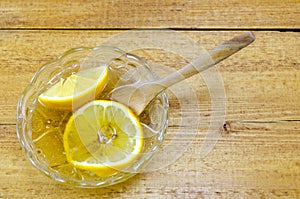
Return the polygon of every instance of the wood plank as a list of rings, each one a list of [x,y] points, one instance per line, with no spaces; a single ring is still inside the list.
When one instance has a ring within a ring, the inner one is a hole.
[[[242,0],[230,0],[226,1],[210,0],[193,1],[167,0],[162,1],[154,0],[142,0],[138,2],[126,0],[102,1],[85,1],[81,0],[57,2],[52,0],[40,1],[1,1],[0,12],[0,28],[60,28],[64,29],[81,28],[85,29],[120,28],[190,28],[195,29],[199,28],[212,29],[217,29],[221,28],[228,29],[252,28],[269,29],[286,28],[291,29],[300,27],[299,13],[300,5],[298,0],[285,0],[281,1],[275,0],[266,1]]]
[[[299,81],[300,77],[299,68],[299,52],[297,49],[299,45],[299,33],[261,32],[256,32],[257,40],[251,46],[218,65],[219,70],[223,79],[228,100],[227,105],[227,120],[233,120],[238,118],[245,120],[254,120],[258,119],[271,120],[275,118],[288,119],[292,118],[299,119]],[[0,106],[0,124],[15,124],[15,117],[17,100],[23,90],[36,70],[43,64],[53,59],[67,50],[74,47],[83,46],[95,46],[101,44],[104,40],[121,32],[115,31],[77,31],[73,32],[67,31],[20,31],[1,31],[0,37],[0,41],[3,45],[0,48],[2,55],[0,58],[1,91]],[[235,32],[183,32],[209,49],[239,33]],[[142,53],[140,55],[166,65],[179,67],[185,63],[181,60],[174,61],[172,57],[164,57],[157,55],[150,56]],[[197,76],[189,81],[197,80],[200,84],[204,82]],[[201,92],[204,86],[200,86],[194,90]],[[199,100],[206,100],[202,99],[199,95]]]
[[[156,172],[140,174],[129,180],[120,184],[101,189],[78,189],[62,185],[55,182],[38,172],[25,158],[16,137],[14,125],[0,125],[1,156],[0,169],[0,197],[5,198],[49,198],[58,197],[63,194],[65,198],[101,196],[106,197],[123,198],[124,194],[141,198],[198,198],[202,197],[249,198],[296,198],[300,196],[300,167],[299,122],[295,121],[288,122],[256,124],[248,123],[231,127],[231,131],[223,134],[212,153],[203,160],[199,159],[199,147],[203,140],[196,138],[189,149],[176,163]]]

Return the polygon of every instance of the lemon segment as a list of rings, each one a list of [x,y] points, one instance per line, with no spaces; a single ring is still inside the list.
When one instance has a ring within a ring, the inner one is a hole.
[[[90,102],[79,109],[71,116],[66,126],[63,138],[63,142],[66,153],[67,161],[79,169],[90,171],[96,174],[96,175],[104,177],[120,171],[127,171],[130,166],[139,156],[142,150],[144,142],[143,137],[142,127],[136,115],[127,107],[117,102],[105,100],[97,100]]]
[[[102,66],[81,70],[74,74],[73,74],[66,78],[61,78],[59,82],[55,84],[39,96],[39,101],[44,105],[48,107],[63,110],[70,110],[75,109],[92,100],[98,95],[99,95],[105,86],[107,82],[108,76],[108,70],[107,66]]]

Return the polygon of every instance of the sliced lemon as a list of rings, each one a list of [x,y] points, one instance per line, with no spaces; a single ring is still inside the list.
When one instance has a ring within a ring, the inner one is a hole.
[[[68,162],[75,166],[77,168],[93,172],[99,176],[108,176],[119,171],[128,171],[128,169],[139,156],[142,150],[144,142],[142,128],[138,118],[136,116],[129,108],[117,102],[105,100],[95,100],[83,106],[74,113],[69,120],[66,126],[63,138],[63,142]]]
[[[41,103],[48,107],[63,110],[70,110],[75,109],[81,106],[87,102],[95,99],[95,96],[99,95],[105,86],[107,82],[108,76],[108,70],[107,66],[102,66],[81,70],[74,74],[73,74],[66,78],[61,78],[59,82],[55,84],[39,96],[39,99]]]

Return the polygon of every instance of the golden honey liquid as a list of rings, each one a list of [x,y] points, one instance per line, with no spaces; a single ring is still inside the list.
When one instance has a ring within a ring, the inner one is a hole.
[[[32,115],[31,121],[32,137],[33,143],[36,149],[36,153],[40,160],[53,169],[63,174],[80,180],[89,179],[99,178],[99,177],[90,172],[78,169],[69,164],[66,158],[63,143],[63,136],[66,125],[68,121],[72,114],[72,111],[67,111],[52,109],[44,106],[37,101],[33,110]],[[95,99],[108,99],[108,94],[115,86],[117,81],[118,81],[117,77],[110,74],[108,80],[108,82],[102,93]],[[149,105],[145,110],[139,117],[141,123],[148,125],[151,123],[151,119],[149,117]],[[144,141],[144,149],[148,148],[154,145],[156,141],[156,137],[151,135],[147,135]],[[152,102],[155,103],[160,103],[158,102]]]
[[[66,124],[72,113],[71,112],[63,111],[56,110],[45,107],[39,103],[37,103],[34,110],[32,114],[32,119],[31,123],[32,131],[32,138],[33,142],[37,148],[36,151],[39,155],[40,153],[50,167],[54,167],[66,163],[66,159],[64,151],[63,142],[63,135]]]

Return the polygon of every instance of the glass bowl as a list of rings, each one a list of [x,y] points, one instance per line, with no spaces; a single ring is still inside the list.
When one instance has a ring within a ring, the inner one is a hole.
[[[64,132],[65,123],[72,114],[72,112],[54,110],[41,106],[38,99],[39,95],[61,79],[66,77],[83,67],[92,67],[102,65],[108,65],[109,71],[108,82],[100,96],[95,96],[95,99],[109,99],[110,90],[115,87],[140,81],[148,81],[158,78],[145,61],[134,55],[125,52],[115,47],[103,46],[89,48],[83,47],[69,50],[60,56],[55,60],[43,65],[34,75],[29,84],[21,95],[17,107],[17,135],[29,161],[40,171],[53,179],[62,183],[79,187],[102,187],[111,185],[122,182],[138,173],[147,167],[147,164],[151,163],[151,157],[157,152],[163,141],[166,132],[168,119],[168,100],[165,92],[159,95],[146,107],[145,111],[138,116],[143,127],[144,144],[142,152],[139,156],[126,170],[120,171],[108,176],[102,177],[96,175],[92,172],[78,169],[73,166],[66,160],[62,137]]]

